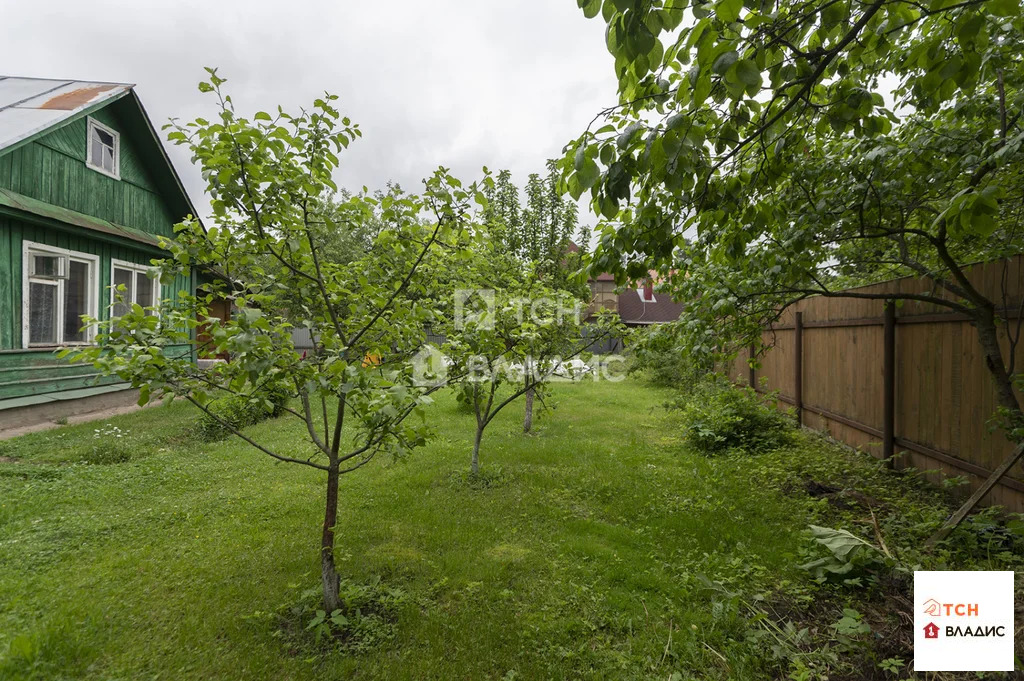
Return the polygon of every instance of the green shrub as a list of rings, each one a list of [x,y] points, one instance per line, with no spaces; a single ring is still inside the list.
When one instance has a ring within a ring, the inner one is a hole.
[[[283,388],[272,388],[253,396],[239,395],[217,399],[210,403],[208,409],[214,414],[202,413],[197,428],[197,436],[204,441],[216,441],[224,438],[231,434],[231,428],[238,430],[280,415],[287,403],[289,395]],[[268,410],[267,401],[271,402]]]
[[[682,409],[685,422],[685,432],[688,445],[696,451],[706,454],[715,454],[731,449],[739,449],[749,452],[763,451],[776,448],[790,442],[793,428],[791,419],[748,387],[734,386],[720,378],[702,380],[688,395],[682,396],[676,406]]]
[[[672,335],[671,329],[658,326],[653,326],[639,329],[632,335],[630,345],[632,360],[629,369],[630,374],[641,374],[653,384],[679,389],[685,392],[702,382],[711,372],[711,367],[704,362],[695,360],[684,351]]]
[[[286,389],[282,386],[274,386],[266,389],[263,394],[263,397],[271,402],[273,408],[270,413],[270,418],[275,418],[283,414],[286,407],[291,397],[291,391]]]

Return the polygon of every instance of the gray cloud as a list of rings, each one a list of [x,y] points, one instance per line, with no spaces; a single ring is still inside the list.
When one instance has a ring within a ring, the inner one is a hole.
[[[206,64],[219,67],[239,110],[298,109],[326,90],[340,96],[340,109],[360,125],[364,135],[343,157],[338,179],[344,186],[379,188],[392,179],[411,189],[441,163],[466,180],[478,177],[480,167],[509,168],[521,184],[583,129],[597,111],[615,100],[612,60],[605,49],[601,21],[587,21],[572,0],[458,0],[355,2],[316,0],[256,1],[48,0],[42,3],[3,0],[0,63],[8,75],[136,82],[139,94],[157,126],[172,116],[187,119],[210,112],[211,103],[195,88]],[[182,150],[171,148],[172,157],[197,205],[203,205],[201,179]]]

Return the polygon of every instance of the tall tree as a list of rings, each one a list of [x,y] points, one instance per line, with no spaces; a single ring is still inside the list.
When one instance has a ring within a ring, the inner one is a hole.
[[[423,195],[351,196],[342,212],[351,220],[382,218],[389,226],[375,234],[368,252],[331,262],[325,243],[315,235],[320,227],[317,209],[336,188],[332,176],[342,151],[361,133],[335,109],[335,96],[325,95],[300,114],[257,112],[251,119],[238,115],[215,70],[211,70],[199,89],[218,99],[217,117],[174,126],[168,139],[189,149],[205,176],[215,224],[207,229],[191,218],[176,227],[177,238],[164,244],[172,256],[159,264],[165,279],[198,266],[245,277],[235,285],[237,313],[230,319],[209,319],[210,350],[229,354],[232,360],[206,370],[195,367],[189,353],[175,354],[167,348],[192,342],[193,332],[223,285],[211,284],[207,293],[162,301],[155,315],[135,304],[125,316],[99,324],[98,345],[75,352],[108,374],[116,374],[141,390],[140,405],[159,395],[184,398],[264,455],[318,471],[326,480],[320,554],[324,609],[330,613],[339,607],[339,578],[334,559],[340,478],[363,467],[381,453],[405,454],[426,441],[426,424],[407,419],[418,413],[430,389],[417,386],[406,358],[422,345],[424,323],[435,315],[430,298],[422,296],[423,264],[440,243],[453,239],[465,224],[474,189],[464,189],[442,169],[426,182]],[[307,440],[273,445],[238,430],[210,407],[213,399],[226,394],[269,406],[262,396],[268,390],[283,392],[294,399],[283,412],[304,424]],[[316,350],[299,353],[290,336],[294,327],[309,328]]]
[[[557,161],[550,159],[547,163],[548,174],[543,178],[538,174],[530,174],[525,190],[526,202],[524,206],[519,206],[519,191],[512,182],[510,171],[500,171],[497,182],[487,188],[489,207],[485,214],[492,239],[501,244],[500,251],[521,262],[520,273],[529,272],[529,277],[539,277],[550,287],[568,291],[582,300],[590,294],[586,283],[580,275],[582,263],[590,240],[589,232],[585,226],[579,229],[584,239],[574,253],[570,248],[571,241],[578,228],[578,209],[574,202],[564,198],[564,187]],[[524,432],[531,432],[535,399],[544,386],[542,381],[527,388],[525,394]]]
[[[587,16],[603,15],[619,81],[620,103],[597,116],[606,124],[579,137],[563,161],[569,189],[576,197],[589,190],[594,206],[606,219],[594,265],[624,279],[657,267],[674,276],[677,296],[700,296],[702,305],[688,305],[683,321],[691,351],[713,350],[709,338],[728,336],[738,345],[760,338],[759,328],[791,303],[809,295],[869,297],[841,291],[843,284],[905,272],[932,278],[932,291],[877,294],[870,297],[924,301],[968,314],[975,325],[1010,437],[1018,440],[1024,415],[1013,389],[1013,365],[998,348],[1000,329],[1011,328],[999,302],[979,292],[963,269],[979,254],[1021,253],[1019,214],[1022,92],[1022,21],[1019,0],[938,1],[925,4],[904,0],[811,0],[799,3],[722,0],[712,3],[648,0],[578,0]],[[1021,456],[1021,448],[992,474],[966,508],[977,501]]]

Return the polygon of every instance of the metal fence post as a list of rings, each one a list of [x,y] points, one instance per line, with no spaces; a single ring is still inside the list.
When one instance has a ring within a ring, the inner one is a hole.
[[[756,370],[754,366],[755,346],[752,342],[749,347],[748,368],[748,383],[750,387],[756,390]]]
[[[795,315],[794,332],[795,336],[794,341],[794,402],[796,411],[797,425],[801,426],[803,422],[802,419],[803,403],[802,394],[802,367],[803,353],[802,348],[803,326],[803,319],[801,311],[797,311]]]
[[[883,357],[883,447],[882,454],[889,468],[895,468],[894,450],[895,438],[895,333],[895,303],[891,300],[886,300],[884,310]]]

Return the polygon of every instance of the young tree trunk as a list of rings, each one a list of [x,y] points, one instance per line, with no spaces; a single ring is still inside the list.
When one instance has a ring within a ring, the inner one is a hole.
[[[474,444],[471,463],[471,471],[474,476],[479,473],[479,452],[484,428],[483,424],[478,424],[477,430],[475,436]]]
[[[1013,389],[1013,380],[1007,369],[998,340],[998,330],[995,323],[994,312],[990,309],[983,309],[975,324],[984,354],[986,366],[993,377],[999,406],[1005,409],[1007,421],[1004,425],[1008,432],[1024,424],[1024,415]],[[926,541],[926,546],[930,546],[946,538],[967,516],[981,500],[1024,455],[1024,442],[1019,444],[1005,461],[996,468],[993,472],[959,509],[951,515],[935,533]]]
[[[532,428],[533,416],[534,392],[534,388],[532,387],[525,392],[525,412],[523,428],[524,433],[530,433]]]
[[[1007,370],[998,339],[998,331],[992,310],[985,310],[975,324],[977,330],[979,341],[984,353],[986,366],[993,378],[997,393],[998,402],[1000,406],[1008,410],[1012,416],[1021,414],[1021,408],[1013,389],[1013,380]]]
[[[338,465],[334,462],[328,472],[326,504],[321,546],[321,560],[324,610],[329,614],[340,607],[340,578],[336,569],[333,552],[334,546],[334,529],[337,521],[339,474]]]

